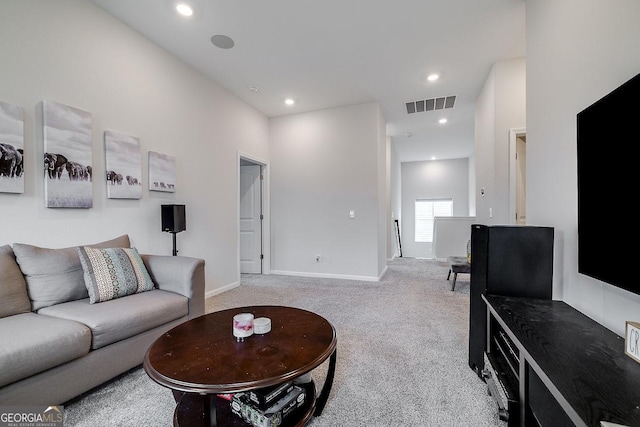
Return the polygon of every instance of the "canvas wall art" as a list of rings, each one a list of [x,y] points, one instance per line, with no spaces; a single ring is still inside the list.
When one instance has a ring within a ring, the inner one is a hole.
[[[110,131],[105,131],[104,136],[106,173],[107,197],[117,199],[142,199],[142,169],[139,138]]]
[[[176,180],[176,168],[175,157],[157,152],[149,151],[148,156],[149,182],[149,190],[153,191],[170,192],[175,192]]]
[[[0,102],[0,192],[13,193],[24,193],[24,112],[22,107],[2,102]]]
[[[92,208],[92,147],[91,143],[92,121],[91,113],[52,101],[44,100],[43,105],[45,192],[46,207],[75,208]]]

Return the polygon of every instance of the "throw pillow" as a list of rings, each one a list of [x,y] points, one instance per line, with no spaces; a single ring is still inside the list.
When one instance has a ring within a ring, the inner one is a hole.
[[[12,315],[29,312],[31,309],[31,304],[28,297],[26,283],[19,267],[16,262],[14,253],[9,245],[0,246],[0,318]]]
[[[27,291],[34,311],[56,304],[87,298],[88,296],[83,277],[83,271],[76,247],[71,247],[56,249],[44,248],[26,244],[13,243],[13,251],[27,284]],[[101,248],[120,247],[130,247],[129,235],[123,235],[114,239],[86,246]]]
[[[78,252],[83,269],[85,285],[88,291],[91,304],[102,302],[129,295],[154,289],[154,285],[141,258],[135,248],[116,248],[100,249],[85,247],[79,247]]]

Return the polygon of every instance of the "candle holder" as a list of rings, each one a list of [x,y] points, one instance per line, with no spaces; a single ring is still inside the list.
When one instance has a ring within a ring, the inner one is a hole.
[[[233,334],[236,338],[237,341],[244,341],[244,338],[248,337],[253,335],[254,329],[254,315],[250,313],[241,313],[233,316]]]

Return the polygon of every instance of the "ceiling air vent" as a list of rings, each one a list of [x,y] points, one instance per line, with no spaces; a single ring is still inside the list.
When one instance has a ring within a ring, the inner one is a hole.
[[[427,107],[427,111],[433,111],[435,108],[435,99],[429,99],[427,100],[426,101]]]
[[[453,108],[455,103],[456,97],[457,96],[450,96],[445,99],[445,108]]]
[[[456,96],[449,96],[445,97],[441,97],[415,101],[407,102],[406,104],[407,114],[413,114],[419,112],[439,110],[452,108],[455,106]]]
[[[416,112],[416,103],[414,102],[407,102],[406,104],[407,112],[408,114],[412,114]]]

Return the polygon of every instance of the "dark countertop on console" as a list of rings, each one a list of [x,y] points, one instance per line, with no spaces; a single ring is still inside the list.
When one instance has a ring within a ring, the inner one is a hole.
[[[640,426],[640,365],[624,353],[624,339],[562,301],[544,300],[485,295],[489,308],[497,314],[513,334],[512,338],[522,346],[526,359],[554,395],[560,394],[566,402],[588,426],[600,427],[600,421],[608,421],[636,427]]]

